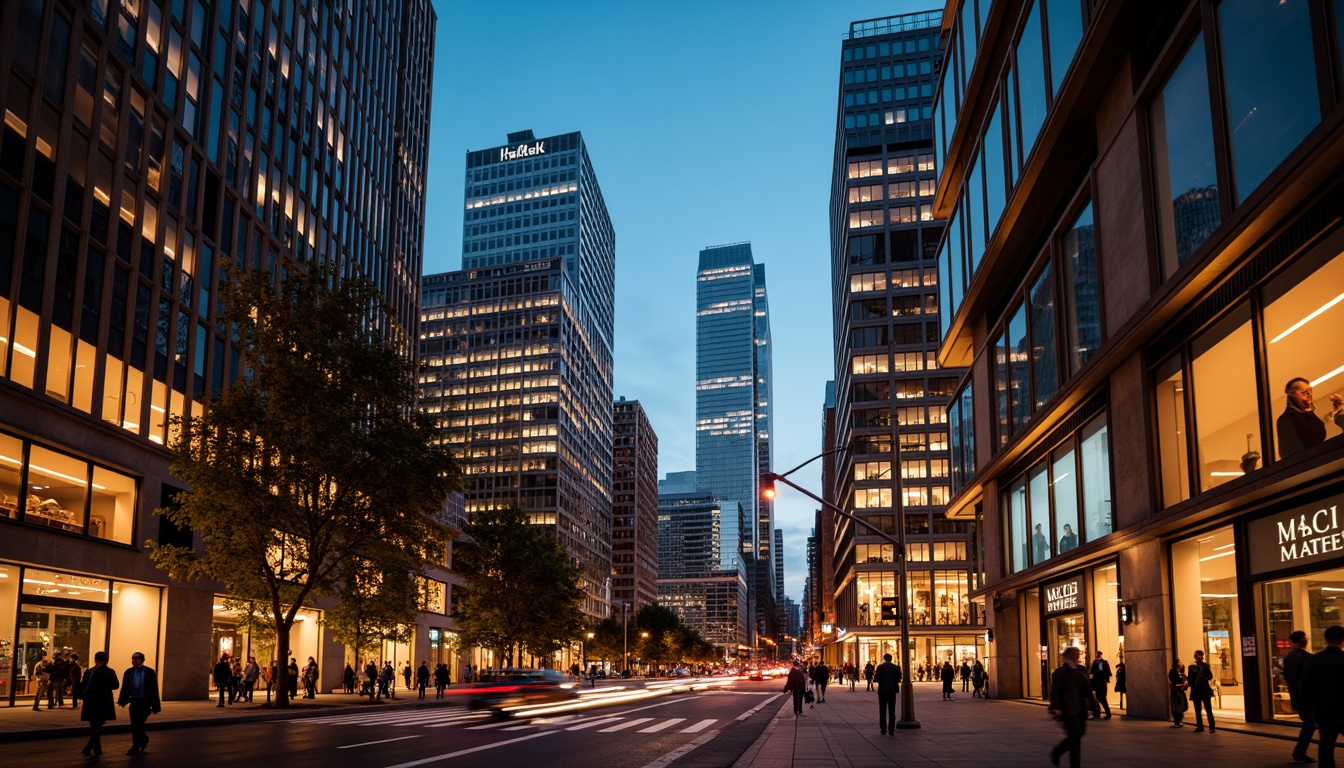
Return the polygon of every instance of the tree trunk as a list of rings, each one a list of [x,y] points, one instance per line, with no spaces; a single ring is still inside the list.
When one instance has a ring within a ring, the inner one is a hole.
[[[275,695],[273,702],[273,707],[283,709],[289,707],[289,677],[288,666],[290,655],[289,641],[291,626],[280,618],[277,622],[276,633],[276,658]]]

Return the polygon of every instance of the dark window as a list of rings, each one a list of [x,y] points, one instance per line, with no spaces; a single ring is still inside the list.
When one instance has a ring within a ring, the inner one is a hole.
[[[19,300],[21,305],[37,314],[41,314],[43,288],[47,253],[49,216],[36,207],[29,207]]]
[[[1061,265],[1063,270],[1065,315],[1070,374],[1077,372],[1097,350],[1101,344],[1100,296],[1098,287],[1095,233],[1090,202],[1065,233],[1062,242]]]
[[[891,262],[899,262],[915,261],[920,258],[918,244],[918,230],[912,229],[894,231],[890,233],[891,241]]]
[[[103,296],[103,274],[105,258],[101,252],[93,248],[89,248],[86,253],[84,283],[82,299],[82,315],[80,325],[80,338],[87,343],[96,345],[99,328],[99,320]],[[124,300],[122,306],[124,314]]]
[[[1049,0],[1046,7],[1050,56],[1051,77],[1053,84],[1053,93],[1057,94],[1083,36],[1083,20],[1080,0]]]

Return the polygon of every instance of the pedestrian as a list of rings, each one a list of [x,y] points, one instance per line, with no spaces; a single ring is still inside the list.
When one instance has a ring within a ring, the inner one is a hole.
[[[49,694],[50,675],[52,664],[46,651],[42,649],[39,659],[34,665],[32,671],[32,677],[37,683],[33,707],[33,711],[40,711],[40,703],[44,698],[48,699],[48,709],[51,709]]]
[[[116,707],[112,693],[120,686],[116,673],[107,667],[108,655],[105,651],[97,651],[94,656],[94,665],[83,677],[81,720],[90,724],[90,736],[82,751],[83,756],[98,756],[102,754],[101,741],[101,731],[107,721],[116,719],[115,711]]]
[[[314,657],[310,656],[308,662],[303,671],[303,679],[305,690],[304,697],[308,699],[315,699],[318,686],[319,676],[319,668]]]
[[[342,678],[344,692],[352,695],[355,691],[355,680],[356,676],[353,668],[349,662],[346,663]]]
[[[831,672],[829,667],[822,661],[813,667],[811,671],[811,679],[814,685],[816,692],[817,703],[825,703],[825,691],[830,678]]]
[[[1087,674],[1079,664],[1081,652],[1077,646],[1071,646],[1064,650],[1062,664],[1052,673],[1050,693],[1050,715],[1061,722],[1065,731],[1065,737],[1050,753],[1052,765],[1058,766],[1062,755],[1067,751],[1071,768],[1079,768],[1081,761],[1081,740],[1085,732],[1088,709],[1088,701],[1091,697],[1090,682]]]
[[[464,668],[463,673],[463,680],[465,683],[469,683],[473,682],[473,669],[471,664],[467,664]]]
[[[243,668],[240,659],[236,656],[231,659],[230,694],[230,704],[237,703],[242,697],[242,684]]]
[[[1178,659],[1174,659],[1172,667],[1168,672],[1170,709],[1173,722],[1173,728],[1182,728],[1185,715],[1189,705],[1187,695],[1188,683],[1184,667]]]
[[[900,691],[900,687],[903,680],[901,666],[892,663],[892,655],[888,653],[883,656],[884,662],[877,666],[873,672],[872,678],[877,684],[877,695],[879,707],[879,722],[881,735],[894,735],[896,725],[895,710],[895,700]]]
[[[865,666],[864,671],[864,675],[866,682],[866,691],[874,691],[873,684],[874,672],[875,668],[873,663],[870,660]]]
[[[855,689],[857,674],[857,666],[852,662],[847,665],[846,676],[849,681],[850,690],[852,693]]]
[[[976,659],[971,673],[973,690],[973,697],[981,697],[981,694],[985,679],[985,671],[983,665],[979,659]]]
[[[1201,714],[1201,706],[1207,714],[1209,723],[1208,732],[1212,733],[1216,732],[1214,717],[1211,704],[1213,695],[1212,684],[1213,677],[1209,665],[1204,662],[1204,650],[1196,650],[1194,654],[1194,660],[1187,670],[1187,678],[1189,686],[1189,697],[1195,713],[1195,733],[1202,733],[1204,729]]]
[[[69,686],[71,694],[72,709],[79,709],[82,692],[82,683],[84,671],[80,664],[79,654],[73,652],[70,656]]]
[[[1108,687],[1112,677],[1110,665],[1101,651],[1097,651],[1096,656],[1091,665],[1090,674],[1090,680],[1091,688],[1099,706],[1096,717],[1101,720],[1100,709],[1105,709],[1105,720],[1112,717],[1108,701]]]
[[[1288,686],[1291,707],[1300,715],[1301,727],[1292,756],[1295,761],[1305,763],[1310,761],[1307,752],[1316,725],[1312,709],[1306,695],[1307,667],[1312,657],[1308,649],[1308,637],[1304,631],[1298,630],[1290,633],[1289,638],[1290,649],[1283,658],[1282,665],[1283,674]]]
[[[382,693],[378,688],[379,672],[378,668],[373,660],[369,660],[366,664],[364,671],[366,679],[366,691],[371,701],[375,699],[375,693]]]
[[[1118,707],[1122,709],[1126,708],[1125,699],[1126,692],[1125,663],[1122,655],[1119,662],[1115,665],[1115,683],[1114,690],[1118,695]]]
[[[434,674],[436,690],[436,699],[442,699],[444,696],[444,690],[450,685],[450,671],[446,663],[439,663]]]
[[[273,687],[274,687],[278,676],[277,667],[277,660],[273,658],[265,672],[265,677],[267,697],[267,703],[271,701]]]
[[[969,690],[969,686],[971,674],[971,669],[968,661],[964,660],[959,671],[962,692],[966,692]]]
[[[143,754],[149,742],[145,727],[147,719],[150,715],[159,713],[161,709],[159,690],[156,673],[152,668],[144,665],[145,655],[140,652],[134,652],[131,657],[132,667],[124,672],[118,702],[121,707],[129,707],[132,735],[132,746],[127,755]]]
[[[1306,695],[1319,731],[1318,757],[1322,768],[1335,768],[1334,752],[1336,739],[1344,725],[1344,646],[1344,627],[1333,625],[1324,630],[1325,648],[1313,655],[1306,667],[1307,677]]]
[[[212,670],[212,679],[217,688],[218,696],[217,708],[224,708],[227,693],[228,702],[232,704],[233,696],[228,693],[229,684],[232,677],[232,672],[228,654],[222,653],[219,661]]]
[[[955,676],[955,672],[949,660],[945,660],[940,673],[942,685],[943,700],[952,700],[953,694],[953,683]]]
[[[242,693],[239,698],[245,698],[247,702],[252,703],[256,684],[260,676],[260,668],[254,656],[249,656],[242,673]]]
[[[69,664],[68,657],[71,649],[67,647],[57,652],[53,658],[49,674],[48,697],[48,709],[63,707],[65,690],[69,677]]]
[[[802,704],[807,684],[807,678],[801,666],[801,660],[795,660],[793,667],[788,674],[784,691],[792,694],[793,710],[796,717],[803,716]]]
[[[430,678],[430,670],[427,665],[427,660],[422,660],[421,664],[416,671],[416,686],[418,693],[418,699],[424,700],[427,687],[428,689]]]
[[[296,657],[291,657],[287,669],[287,676],[288,698],[292,700],[298,697],[298,687],[300,676],[300,671]]]
[[[412,687],[412,678],[414,673],[410,662],[406,661],[402,671],[402,675],[405,683],[404,687],[409,691]]]
[[[391,687],[393,679],[395,675],[391,661],[386,661],[383,668],[379,674],[378,679],[379,688],[378,695],[379,701],[385,696],[389,698],[394,698]]]

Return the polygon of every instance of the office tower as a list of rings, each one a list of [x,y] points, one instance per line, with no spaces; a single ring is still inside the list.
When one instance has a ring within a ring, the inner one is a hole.
[[[582,135],[577,132],[539,139],[529,130],[508,135],[507,145],[467,153],[462,271],[425,276],[422,282],[422,404],[428,412],[439,414],[445,440],[464,465],[468,514],[519,504],[536,524],[551,526],[564,547],[583,567],[584,612],[595,617],[609,616],[612,513],[612,320],[614,308],[614,233]]]
[[[86,660],[103,648],[122,662],[137,649],[159,670],[164,699],[200,698],[202,661],[251,642],[246,629],[208,585],[171,583],[144,552],[145,540],[189,544],[192,536],[151,513],[182,490],[168,472],[169,417],[199,414],[244,368],[235,338],[219,317],[225,268],[279,272],[311,259],[372,280],[382,289],[386,312],[377,319],[411,354],[417,319],[435,14],[426,0],[398,4],[346,3],[339,14],[325,4],[261,0],[221,3],[184,2],[60,3],[27,0],[0,8],[0,102],[5,114],[0,159],[0,629],[23,660],[0,662],[0,691],[7,703],[32,690],[30,655],[43,645],[70,645]],[[344,663],[320,635],[320,610],[304,610],[291,638],[293,655],[320,659],[325,680]]]
[[[744,516],[738,524],[725,524],[721,540],[721,559],[726,567],[735,556],[741,559],[751,588],[752,643],[758,635],[775,636],[772,505],[759,498],[759,473],[770,470],[771,364],[769,321],[764,265],[754,263],[750,242],[707,247],[700,252],[697,279],[696,460],[699,488],[710,491],[729,508],[740,503]]]
[[[658,602],[677,613],[686,624],[697,631],[708,641],[722,648],[724,659],[735,658],[748,647],[748,582],[739,557],[723,564],[721,540],[723,521],[737,519],[742,513],[740,502],[729,502],[733,507],[725,517],[722,503],[710,492],[696,489],[696,472],[671,473],[658,484]]]
[[[628,401],[623,396],[614,404],[613,469],[612,584],[612,601],[628,604],[634,612],[657,601],[658,557],[658,450],[657,437],[639,401]]]
[[[942,26],[947,45],[935,111],[940,175],[934,214],[952,221],[939,251],[944,363],[973,369],[949,409],[953,493],[947,516],[978,528],[991,642],[990,685],[999,697],[1048,697],[1048,670],[1070,646],[1127,662],[1127,713],[1154,719],[1169,715],[1169,684],[1159,675],[1133,674],[1146,661],[1204,654],[1219,695],[1219,715],[1250,723],[1297,721],[1280,666],[1294,630],[1306,632],[1314,649],[1338,615],[1333,596],[1343,589],[1335,508],[1344,496],[1344,420],[1329,396],[1344,393],[1344,368],[1334,341],[1344,323],[1339,281],[1344,275],[1344,163],[1335,148],[1344,140],[1341,116],[1339,22],[1312,3],[1169,3],[958,0]]]
[[[783,609],[785,597],[783,531],[776,528],[773,532],[773,544],[772,551],[775,589],[774,594],[774,603],[776,607],[777,625],[776,629],[779,634],[786,634],[785,623],[780,619],[783,615]]]
[[[835,356],[834,463],[832,501],[892,535],[903,524],[909,558],[907,593],[902,600],[895,546],[844,519],[836,520],[834,547],[821,554],[834,560],[835,624],[850,631],[832,650],[834,661],[863,665],[897,649],[899,611],[904,606],[911,624],[911,663],[929,663],[978,655],[984,644],[980,610],[970,602],[972,542],[969,523],[947,521],[941,512],[948,499],[947,403],[964,371],[942,369],[934,362],[939,340],[936,251],[946,225],[932,216],[936,180],[931,113],[939,59],[940,12],[895,16],[853,23],[842,41],[831,206],[831,227]]]

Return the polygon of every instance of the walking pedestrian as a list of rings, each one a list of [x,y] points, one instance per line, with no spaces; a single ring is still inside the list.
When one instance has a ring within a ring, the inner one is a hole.
[[[1312,657],[1308,649],[1308,637],[1304,631],[1298,630],[1290,633],[1289,638],[1290,649],[1282,660],[1283,675],[1288,686],[1291,706],[1298,714],[1301,720],[1301,726],[1292,756],[1295,761],[1305,763],[1310,761],[1307,752],[1316,725],[1313,712],[1306,695],[1307,667]]]
[[[1122,655],[1119,662],[1115,665],[1115,683],[1114,690],[1118,695],[1118,707],[1122,709],[1126,708],[1125,699],[1126,692],[1125,663]]]
[[[873,685],[874,673],[875,668],[873,663],[870,660],[865,666],[864,671],[864,675],[866,682],[866,691],[874,691]]]
[[[116,673],[107,667],[108,655],[105,651],[97,651],[94,656],[94,666],[84,675],[82,695],[81,720],[90,724],[90,736],[82,751],[83,756],[97,756],[102,754],[101,741],[101,732],[104,725],[108,720],[114,720],[116,708],[112,693],[119,685]]]
[[[983,687],[985,680],[985,670],[981,661],[976,659],[971,672],[973,689],[973,697],[981,697]]]
[[[968,661],[964,660],[959,671],[959,675],[961,683],[961,688],[962,692],[966,692],[969,690],[969,686],[971,674],[971,669]]]
[[[879,707],[879,723],[881,735],[894,735],[896,725],[895,708],[895,700],[900,691],[900,686],[903,681],[901,666],[892,663],[892,655],[888,653],[883,656],[884,662],[877,666],[873,672],[873,678],[877,685],[877,695]]]
[[[271,702],[272,691],[277,679],[277,660],[273,658],[265,672],[265,677],[267,697],[267,702]]]
[[[69,662],[68,657],[71,649],[67,647],[57,652],[54,656],[49,674],[48,699],[48,709],[57,708],[63,708],[65,688],[69,678]]]
[[[414,673],[410,661],[406,661],[401,672],[405,683],[404,687],[408,691],[412,689],[412,678]]]
[[[260,676],[260,668],[256,661],[255,657],[249,656],[246,665],[243,670],[242,677],[242,692],[239,698],[245,698],[246,702],[252,703],[256,684]]]
[[[943,665],[940,672],[940,677],[942,681],[942,686],[943,700],[952,700],[953,692],[953,683],[955,676],[955,671],[948,659]]]
[[[366,679],[366,691],[371,701],[375,699],[375,693],[381,694],[378,681],[380,676],[378,668],[373,660],[369,660],[366,664],[364,671]]]
[[[386,661],[383,668],[378,676],[378,682],[379,686],[378,697],[380,701],[385,696],[389,698],[394,698],[391,688],[392,682],[395,675],[391,661]]]
[[[1194,654],[1194,660],[1187,670],[1187,676],[1189,687],[1189,698],[1194,709],[1196,726],[1194,732],[1201,734],[1204,730],[1201,714],[1201,706],[1207,714],[1209,723],[1208,732],[1212,733],[1216,732],[1214,717],[1211,704],[1213,695],[1212,686],[1213,677],[1209,665],[1204,662],[1204,650],[1196,650]]]
[[[305,691],[304,697],[308,699],[315,699],[318,686],[319,676],[319,668],[314,657],[310,656],[308,662],[303,671],[303,679]]]
[[[1103,658],[1104,654],[1099,650],[1090,668],[1090,682],[1093,693],[1099,707],[1105,711],[1105,720],[1112,717],[1108,701],[1108,687],[1112,677],[1111,669],[1108,661]],[[1101,719],[1100,709],[1096,713],[1096,719]]]
[[[793,710],[796,717],[803,716],[802,704],[807,685],[807,678],[801,666],[801,660],[795,660],[794,665],[788,674],[784,691],[792,694]]]
[[[473,682],[473,669],[471,664],[467,664],[464,668],[463,675],[463,680],[465,683],[469,683]]]
[[[850,690],[852,693],[855,689],[857,675],[857,666],[852,662],[846,665],[846,676],[849,681]]]
[[[436,690],[436,699],[442,699],[444,696],[444,690],[450,685],[450,671],[446,663],[439,663],[434,673]]]
[[[230,704],[237,703],[242,697],[242,684],[243,668],[240,659],[236,656],[231,659],[230,696]]]
[[[217,688],[218,696],[217,708],[224,708],[227,693],[228,703],[232,704],[233,698],[228,692],[229,685],[232,677],[232,670],[227,653],[222,653],[219,661],[212,669],[212,679]]]
[[[1188,683],[1184,667],[1178,659],[1174,659],[1172,667],[1168,672],[1169,688],[1169,698],[1171,714],[1173,722],[1173,728],[1183,728],[1184,717],[1189,705],[1187,695]]]
[[[427,687],[428,689],[430,678],[430,670],[427,664],[427,660],[422,660],[421,664],[416,671],[416,688],[418,692],[418,699],[424,700]]]
[[[40,703],[44,698],[48,699],[48,709],[51,709],[49,694],[50,675],[52,663],[49,659],[46,650],[41,650],[39,659],[34,665],[32,671],[32,677],[37,683],[33,707],[33,711],[40,711]]]
[[[342,678],[344,692],[352,695],[355,691],[355,680],[356,676],[353,668],[349,662],[346,663]]]
[[[1061,722],[1065,731],[1065,738],[1049,753],[1052,765],[1058,766],[1062,755],[1067,751],[1071,768],[1079,768],[1081,761],[1081,740],[1085,732],[1088,709],[1088,701],[1091,697],[1090,682],[1087,674],[1079,664],[1080,649],[1074,645],[1065,649],[1061,665],[1051,674],[1050,715]]]
[[[161,706],[157,676],[153,669],[144,665],[145,655],[140,652],[134,652],[131,657],[132,667],[124,672],[118,702],[121,707],[129,709],[132,732],[132,746],[127,755],[143,754],[149,742],[145,727],[148,716],[161,712]]]
[[[830,678],[831,672],[829,667],[822,661],[813,667],[811,671],[811,678],[816,690],[816,696],[818,703],[825,703],[825,691]]]
[[[1319,731],[1318,757],[1322,768],[1335,768],[1334,752],[1336,739],[1344,725],[1344,646],[1344,627],[1333,625],[1325,629],[1324,636],[1326,647],[1312,656],[1306,668],[1307,678],[1306,694]]]
[[[73,652],[70,656],[69,686],[71,694],[72,709],[79,709],[82,690],[84,670],[80,665],[79,655]]]
[[[292,700],[298,697],[298,687],[300,676],[300,671],[296,657],[291,657],[287,669],[287,676],[288,698]]]

